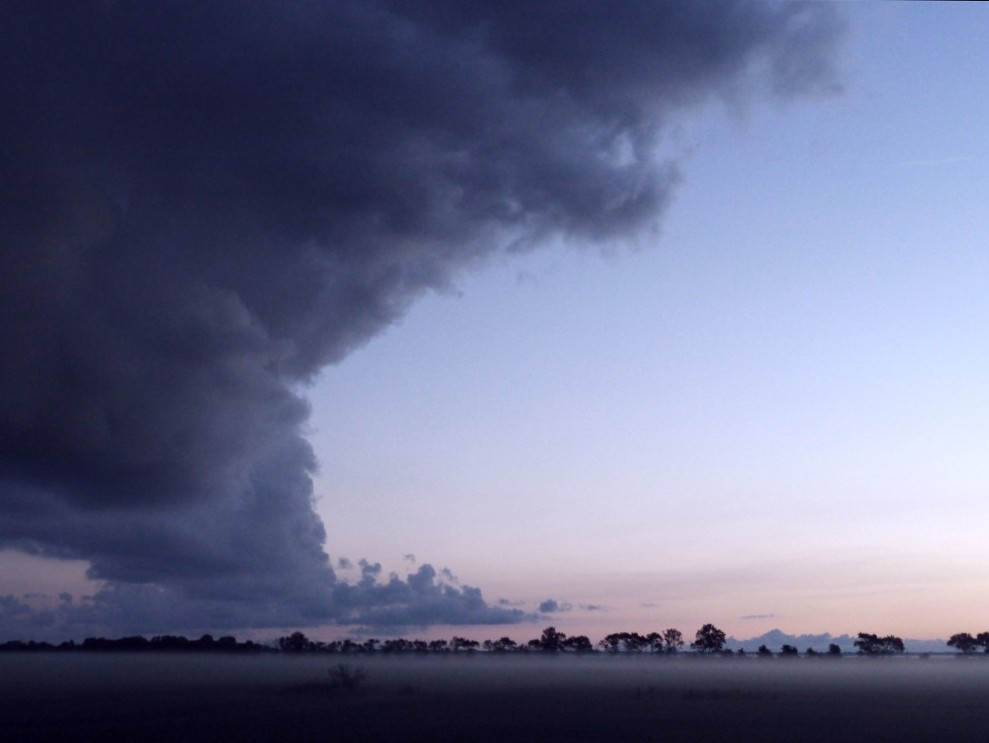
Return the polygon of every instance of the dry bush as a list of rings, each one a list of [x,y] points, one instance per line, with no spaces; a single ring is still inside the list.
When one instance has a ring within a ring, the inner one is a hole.
[[[336,666],[329,669],[331,687],[338,688],[347,691],[355,691],[363,682],[367,676],[366,672],[360,668],[341,663]]]

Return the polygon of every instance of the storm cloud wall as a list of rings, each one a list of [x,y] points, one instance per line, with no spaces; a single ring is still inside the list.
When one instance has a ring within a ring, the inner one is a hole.
[[[61,626],[167,628],[334,622],[513,622],[522,614],[486,605],[478,590],[443,581],[429,565],[409,577],[344,584],[335,576],[324,548],[325,531],[312,506],[313,452],[305,437],[305,384],[398,317],[421,293],[446,285],[493,251],[530,249],[551,238],[581,243],[633,239],[656,228],[679,177],[678,163],[657,157],[665,124],[675,113],[718,97],[742,100],[832,91],[836,84],[830,61],[843,25],[831,5],[754,3],[452,2],[13,2],[0,9],[0,217],[3,227],[0,305],[0,546],[90,562],[92,576],[109,582],[97,596],[40,617],[15,600],[6,619]]]

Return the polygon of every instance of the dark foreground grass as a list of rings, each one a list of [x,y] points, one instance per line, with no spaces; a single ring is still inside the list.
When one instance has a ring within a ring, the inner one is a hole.
[[[826,741],[973,741],[989,739],[989,663],[984,659],[772,659],[670,659],[605,657],[432,657],[345,659],[367,675],[355,688],[343,686],[330,672],[341,660],[327,657],[215,657],[162,655],[12,654],[0,657],[0,741],[395,741],[399,742],[496,741]]]

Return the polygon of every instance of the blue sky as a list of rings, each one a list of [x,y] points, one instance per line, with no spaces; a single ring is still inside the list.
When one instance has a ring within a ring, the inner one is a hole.
[[[331,555],[377,560],[398,573],[407,570],[405,555],[447,566],[466,582],[531,608],[547,597],[571,604],[574,610],[551,618],[561,627],[590,632],[616,626],[687,626],[713,620],[743,637],[777,626],[793,632],[854,632],[866,625],[911,636],[939,636],[980,621],[989,611],[984,572],[989,553],[982,535],[989,475],[983,458],[989,429],[988,291],[989,107],[983,88],[989,76],[989,12],[975,4],[854,4],[842,8],[851,22],[842,57],[844,92],[797,103],[711,104],[676,117],[663,146],[684,157],[682,182],[655,238],[606,248],[566,245],[495,259],[458,277],[449,291],[422,297],[402,320],[322,376],[313,391],[312,439],[322,464],[316,488]]]

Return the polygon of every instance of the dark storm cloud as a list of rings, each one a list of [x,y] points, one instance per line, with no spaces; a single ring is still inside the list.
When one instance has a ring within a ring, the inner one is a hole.
[[[414,573],[402,581],[364,573],[355,587],[337,580],[324,549],[325,532],[312,504],[313,452],[303,434],[309,410],[300,390],[325,365],[338,360],[396,318],[422,292],[439,287],[490,252],[559,237],[580,242],[626,238],[655,227],[677,179],[676,164],[653,157],[665,121],[678,110],[714,96],[787,95],[833,88],[829,62],[840,27],[832,6],[752,3],[456,2],[35,2],[0,7],[0,218],[3,228],[0,312],[0,545],[91,562],[93,576],[110,582],[89,609],[110,619],[140,600],[168,617],[220,616],[232,626],[291,621],[509,621],[521,614],[486,606],[478,591]]]

